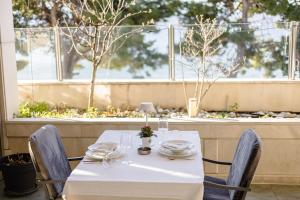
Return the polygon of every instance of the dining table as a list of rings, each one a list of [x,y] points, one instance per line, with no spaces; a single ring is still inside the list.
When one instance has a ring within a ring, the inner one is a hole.
[[[121,144],[125,140],[127,144],[124,153],[120,158],[114,159],[105,162],[85,162],[85,158],[77,165],[68,178],[65,184],[62,196],[64,200],[161,200],[199,200],[203,199],[204,185],[203,187],[204,175],[200,137],[198,131],[154,131],[157,137],[153,137],[151,147],[151,153],[148,155],[140,155],[137,150],[141,145],[141,138],[138,136],[139,130],[106,130],[101,134],[95,143],[115,142]],[[195,155],[188,157],[183,157],[175,158],[162,155],[158,152],[161,142],[169,140],[185,140],[191,142],[195,148]]]

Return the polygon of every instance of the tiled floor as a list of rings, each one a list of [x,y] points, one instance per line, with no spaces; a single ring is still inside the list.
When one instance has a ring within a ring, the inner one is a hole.
[[[247,197],[246,200],[300,200],[300,186],[290,186],[268,185],[253,185],[252,188],[252,192],[247,193]],[[42,200],[46,199],[46,196],[44,192],[43,188],[41,188],[36,192],[30,195],[23,197],[8,197],[4,196],[3,191],[3,183],[1,180],[0,185],[0,199],[3,200]]]
[[[248,193],[246,200],[300,200],[300,186],[289,186],[269,185],[255,185],[253,186],[252,187],[252,192]]]

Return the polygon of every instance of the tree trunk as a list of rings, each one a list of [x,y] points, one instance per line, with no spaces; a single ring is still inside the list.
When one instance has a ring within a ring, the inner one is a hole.
[[[74,74],[73,71],[76,64],[80,59],[80,57],[73,48],[70,52],[71,53],[64,53],[63,62],[62,69],[63,67],[63,78],[66,79],[72,79]],[[68,45],[65,49],[64,47],[63,50],[64,52],[68,52],[70,48]]]
[[[101,56],[99,60],[96,59],[96,55],[97,51],[96,48],[98,33],[98,27],[96,27],[96,29],[92,39],[93,39],[92,46],[92,61],[93,65],[91,81],[90,86],[90,90],[88,102],[88,108],[94,106],[94,92],[96,76],[97,69],[98,63],[101,63],[102,58]]]
[[[247,23],[248,21],[248,14],[250,6],[250,4],[249,0],[243,0],[242,16],[242,21],[243,23]],[[247,25],[246,25],[247,27],[249,26]]]
[[[57,25],[57,13],[58,7],[57,3],[54,3],[54,4],[50,11],[50,25],[53,27]]]
[[[95,106],[94,105],[94,95],[95,83],[96,77],[97,67],[95,62],[93,62],[92,76],[91,78],[90,89],[88,103],[88,108],[91,107]]]
[[[248,23],[248,15],[250,7],[250,3],[249,0],[242,0],[242,23],[246,23],[244,24],[242,24],[242,31],[248,30],[249,27],[247,23]],[[238,68],[244,67],[241,65],[244,63],[244,59],[246,50],[245,41],[241,40],[243,41],[238,42],[237,46],[237,63],[239,63]],[[234,78],[237,76],[238,72],[238,70],[234,70],[229,76],[230,78]]]

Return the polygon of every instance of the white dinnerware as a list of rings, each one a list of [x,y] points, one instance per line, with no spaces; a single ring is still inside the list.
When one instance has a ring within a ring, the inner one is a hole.
[[[188,148],[191,148],[193,146],[192,142],[185,140],[176,139],[174,140],[168,140],[161,143],[161,146],[165,148],[167,148],[173,151],[180,151],[184,150]]]
[[[177,158],[193,156],[197,153],[196,152],[195,145],[191,142],[186,140],[169,140],[162,142],[158,150],[158,152],[162,155],[170,157],[179,157]]]
[[[119,149],[116,150],[111,152],[103,151],[92,151],[88,150],[85,155],[86,155],[87,158],[96,160],[113,159],[117,159],[123,156],[123,152]]]
[[[190,149],[183,151],[179,153],[175,153],[167,149],[163,148],[159,148],[159,153],[165,156],[169,157],[173,157],[177,158],[186,157],[194,156],[196,153],[195,149]]]
[[[112,151],[118,148],[118,143],[112,142],[102,142],[100,143],[96,143],[92,145],[91,144],[88,148],[88,150],[92,151],[103,150],[108,151]]]
[[[103,142],[99,143],[96,143],[88,147],[88,149],[85,154],[86,156],[86,158],[96,160],[115,159],[120,158],[123,154],[122,150],[121,149],[118,145],[118,143],[110,142]]]

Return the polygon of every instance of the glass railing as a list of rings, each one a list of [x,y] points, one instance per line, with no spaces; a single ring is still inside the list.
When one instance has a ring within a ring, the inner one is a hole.
[[[123,26],[118,28],[117,32],[121,34],[131,33],[128,38],[119,40],[112,48],[112,54],[106,55],[104,60],[97,70],[97,78],[100,79],[168,79],[168,30],[166,26],[153,26],[139,27],[131,26],[129,27]],[[70,48],[71,42],[69,38],[62,33],[61,36],[61,48],[63,79],[88,79],[91,77],[92,65],[91,61],[81,57],[74,51],[76,50]],[[69,32],[66,30],[62,30],[62,32]]]
[[[97,72],[97,79],[102,80],[163,79],[181,80],[184,76],[185,79],[195,79],[195,74],[190,68],[196,64],[198,58],[186,57],[180,53],[180,49],[188,29],[194,27],[189,25],[181,26],[175,26],[158,25],[154,26],[126,26],[118,27],[118,32],[129,32],[135,29],[140,29],[127,38],[116,43],[112,54],[107,55],[99,68]],[[216,54],[208,58],[209,62],[210,74],[213,76],[218,76],[218,68],[222,67],[239,66],[228,75],[227,74],[226,78],[254,79],[289,78],[289,60],[291,52],[289,47],[291,31],[290,23],[250,23],[248,24],[230,24],[222,25],[225,31],[220,38],[220,47]],[[71,48],[71,41],[65,34],[66,28],[44,28],[42,29],[15,29],[16,39],[16,55],[18,71],[18,80],[89,80],[91,76],[92,62],[78,55],[75,50]],[[300,34],[298,29],[298,38],[296,47],[292,51],[296,51],[295,67],[294,74],[295,79],[299,77],[300,39]]]
[[[300,28],[299,25],[296,32],[297,32],[296,42],[295,40],[296,45],[295,56],[295,68],[294,66],[295,70],[294,72],[295,74],[295,79],[300,79]]]
[[[18,80],[49,80],[56,79],[56,57],[54,36],[54,32],[52,28],[41,29],[16,29],[15,32],[16,59],[17,63],[17,69],[18,71],[17,76]]]
[[[234,24],[224,25],[223,30],[224,32],[220,38],[219,50],[212,55],[207,57],[206,61],[212,78],[217,77],[222,77],[223,74],[227,78],[240,78],[244,79],[249,78],[255,78],[259,79],[266,78],[287,78],[288,74],[288,40],[290,32],[288,23],[278,23],[274,24]],[[180,52],[180,47],[184,41],[188,30],[193,28],[197,31],[197,27],[193,26],[184,26],[180,27],[175,27],[175,59],[176,79],[190,79],[195,77],[195,66],[198,59],[184,56]],[[219,68],[228,69],[228,73],[218,74]]]

